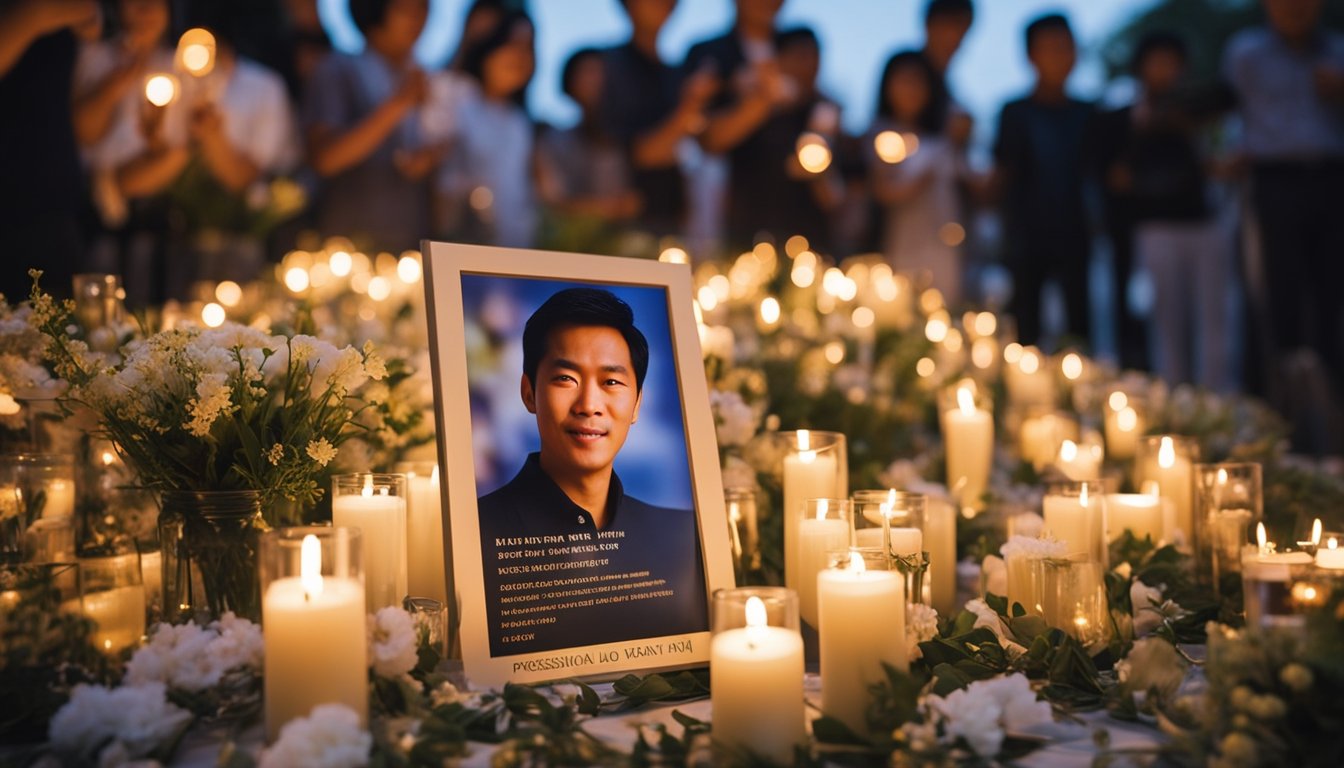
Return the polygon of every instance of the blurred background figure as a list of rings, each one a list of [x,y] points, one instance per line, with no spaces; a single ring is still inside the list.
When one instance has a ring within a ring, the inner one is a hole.
[[[456,185],[445,190],[449,199],[466,201],[459,238],[467,241],[513,247],[532,247],[540,218],[535,191],[534,125],[525,108],[525,92],[535,71],[534,28],[531,19],[521,11],[508,11],[478,40],[470,44],[463,53],[463,72],[475,81],[478,95],[458,103],[456,132],[440,186]]]
[[[1076,61],[1076,45],[1069,23],[1063,15],[1049,14],[1030,22],[1025,31],[1026,51],[1037,79],[1029,96],[1006,103],[1001,113],[994,148],[996,187],[1000,199],[1004,260],[1013,277],[1013,290],[1009,310],[1017,320],[1019,340],[1025,345],[1041,342],[1041,291],[1047,280],[1055,280],[1062,289],[1066,315],[1064,335],[1090,344],[1091,336],[1087,291],[1090,255],[1089,228],[1085,192],[1092,163],[1090,157],[1094,117],[1093,106],[1070,96],[1065,88]]]
[[[69,296],[72,277],[83,259],[85,244],[82,231],[85,197],[74,124],[71,85],[76,58],[77,30],[84,38],[97,36],[101,17],[97,3],[71,0],[21,0],[0,3],[0,104],[5,116],[0,123],[0,245],[7,264],[40,264],[47,272],[43,287],[57,296]],[[0,291],[15,304],[27,296],[32,283],[25,270],[14,267],[0,279]]]
[[[1153,292],[1149,340],[1153,370],[1172,384],[1195,383],[1216,391],[1226,391],[1232,380],[1230,360],[1231,344],[1237,337],[1235,326],[1231,231],[1214,214],[1208,170],[1214,159],[1205,157],[1203,135],[1224,103],[1189,88],[1185,74],[1189,57],[1183,39],[1173,33],[1152,32],[1138,41],[1131,68],[1139,88],[1137,103],[1108,114],[1103,144],[1110,157],[1103,170],[1108,197],[1133,232],[1134,267],[1145,276]],[[1124,297],[1133,273],[1121,249],[1115,249],[1115,300],[1120,313],[1121,348],[1127,341],[1125,320],[1132,316]]]
[[[873,195],[882,212],[882,252],[895,270],[921,275],[920,282],[939,289],[949,306],[957,307],[963,299],[963,268],[961,256],[948,231],[961,219],[958,191],[959,170],[964,166],[956,160],[956,148],[944,132],[947,121],[947,106],[936,100],[938,76],[926,57],[915,51],[904,51],[891,56],[883,70],[878,95],[877,117],[865,142],[868,151]]]
[[[1243,148],[1250,165],[1252,209],[1258,229],[1267,314],[1259,319],[1270,328],[1269,370],[1276,371],[1269,388],[1272,399],[1295,421],[1295,443],[1316,451],[1339,450],[1339,409],[1344,361],[1344,327],[1337,287],[1344,278],[1344,221],[1337,202],[1344,199],[1344,36],[1321,28],[1324,0],[1262,0],[1267,26],[1243,31],[1229,42],[1224,52],[1223,73],[1235,93],[1244,127]]]
[[[630,40],[603,52],[604,79],[600,115],[604,131],[623,145],[641,203],[637,218],[639,227],[655,237],[685,234],[688,207],[687,189],[680,162],[684,142],[705,128],[704,110],[717,84],[708,67],[687,74],[661,60],[656,41],[676,5],[676,0],[620,0],[631,27]]]
[[[605,70],[601,50],[587,47],[575,52],[566,62],[562,73],[563,89],[581,109],[579,124],[569,129],[545,128],[538,141],[538,191],[548,210],[547,235],[542,244],[548,248],[589,253],[616,253],[620,246],[617,237],[639,212],[642,201],[632,185],[626,154],[620,142],[605,130],[600,115],[605,79]]]
[[[321,235],[346,235],[362,247],[395,251],[416,247],[429,230],[430,178],[440,161],[443,148],[423,142],[418,112],[427,97],[427,77],[410,55],[426,23],[429,0],[351,0],[351,15],[365,39],[365,48],[358,54],[333,53],[321,62],[308,85],[303,117],[309,163],[322,179],[317,192],[316,223]]]

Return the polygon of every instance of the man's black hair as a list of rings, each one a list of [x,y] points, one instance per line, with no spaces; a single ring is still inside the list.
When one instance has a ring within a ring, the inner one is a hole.
[[[781,50],[796,44],[807,44],[820,51],[820,42],[814,30],[806,26],[798,26],[779,30],[775,34],[774,43],[776,50]]]
[[[594,47],[583,47],[573,52],[566,60],[563,67],[561,78],[562,92],[571,98],[575,98],[573,82],[578,73],[578,69],[585,59],[592,57],[601,58],[602,50]]]
[[[921,72],[926,79],[929,89],[929,102],[917,117],[915,129],[932,134],[940,133],[945,126],[947,110],[947,90],[939,75],[922,51],[907,50],[895,53],[887,60],[879,79],[876,110],[876,115],[880,117],[894,117],[894,111],[887,97],[888,83],[902,67],[911,67]]]
[[[1185,39],[1177,33],[1164,30],[1158,30],[1147,33],[1140,38],[1136,45],[1130,61],[1130,73],[1138,76],[1140,67],[1150,54],[1160,51],[1166,51],[1174,54],[1184,62],[1188,61],[1188,49]]]
[[[506,10],[489,32],[465,48],[462,53],[462,71],[484,86],[485,63],[489,56],[510,42],[515,26],[520,23],[526,23],[535,30],[535,24],[527,13],[517,10]],[[527,85],[511,96],[511,100],[521,106],[525,104]]]
[[[591,288],[572,288],[557,292],[545,301],[527,321],[523,335],[523,372],[535,388],[537,369],[547,351],[550,333],[554,330],[574,326],[599,326],[613,328],[621,334],[629,349],[636,379],[637,391],[641,391],[649,363],[649,347],[646,338],[634,324],[633,310],[628,304],[607,290]]]
[[[372,29],[376,28],[383,23],[391,0],[349,0],[349,7],[350,15],[356,27],[366,37]]]
[[[964,16],[972,20],[974,16],[974,9],[972,0],[930,0],[925,10],[924,20],[927,25],[933,18],[953,16]]]
[[[1072,30],[1067,18],[1061,13],[1050,13],[1037,18],[1028,24],[1025,31],[1025,38],[1026,48],[1029,54],[1036,38],[1039,34],[1052,30],[1060,30],[1072,36]]]

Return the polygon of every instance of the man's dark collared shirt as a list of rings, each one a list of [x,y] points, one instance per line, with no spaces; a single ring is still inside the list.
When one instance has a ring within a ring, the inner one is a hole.
[[[613,473],[607,508],[614,511],[606,528],[599,530],[588,512],[573,502],[540,467],[539,454],[533,453],[512,481],[478,500],[490,651],[494,657],[704,631],[708,629],[707,596],[694,511],[655,507],[625,494],[619,478]]]

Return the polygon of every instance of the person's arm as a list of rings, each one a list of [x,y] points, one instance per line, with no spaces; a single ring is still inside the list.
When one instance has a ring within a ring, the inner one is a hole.
[[[427,88],[426,77],[422,71],[414,70],[406,75],[397,91],[349,130],[340,132],[320,123],[311,127],[308,132],[310,164],[320,176],[332,176],[362,162],[378,148],[395,129],[406,113],[424,100]]]
[[[776,105],[782,101],[784,88],[776,63],[772,61],[764,61],[757,64],[752,73],[751,84],[734,103],[710,117],[706,128],[700,138],[701,143],[705,150],[711,153],[724,153],[732,150],[744,141],[770,118]]]
[[[224,129],[224,118],[214,104],[207,104],[198,107],[192,112],[190,130],[208,172],[227,190],[239,195],[261,175],[261,169],[247,154],[232,145]]]
[[[122,196],[129,199],[146,197],[154,195],[166,188],[179,176],[189,162],[190,152],[184,147],[155,146],[151,147],[116,170],[115,177],[117,187]]]
[[[117,108],[125,94],[136,84],[144,58],[137,55],[120,64],[86,93],[76,95],[73,106],[73,125],[77,142],[84,147],[91,146],[103,138],[111,127]]]
[[[34,41],[48,34],[67,27],[75,27],[96,23],[99,17],[99,9],[96,0],[23,0],[0,12],[0,76],[7,74],[19,60]]]
[[[676,165],[678,158],[678,147],[685,136],[695,133],[705,126],[704,108],[718,86],[716,78],[711,70],[703,68],[691,74],[683,86],[680,100],[675,110],[662,122],[649,131],[636,137],[632,145],[631,159],[636,168],[663,168]]]

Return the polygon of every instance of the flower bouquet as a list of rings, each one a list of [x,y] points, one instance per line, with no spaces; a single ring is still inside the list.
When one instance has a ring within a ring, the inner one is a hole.
[[[267,525],[261,513],[282,499],[309,506],[323,494],[318,479],[341,443],[361,428],[356,417],[369,405],[351,395],[367,381],[385,376],[385,364],[370,346],[341,348],[307,335],[277,336],[252,327],[228,323],[216,328],[177,327],[126,343],[115,362],[91,353],[86,343],[70,334],[71,303],[58,304],[36,284],[41,272],[35,271],[29,322],[47,338],[46,354],[56,373],[70,384],[65,401],[87,407],[98,419],[98,428],[136,472],[142,486],[159,494],[162,508],[159,527],[164,556],[165,607],[173,618],[187,618],[204,608],[215,617],[229,610],[254,619],[260,615],[255,559],[257,534]]]

